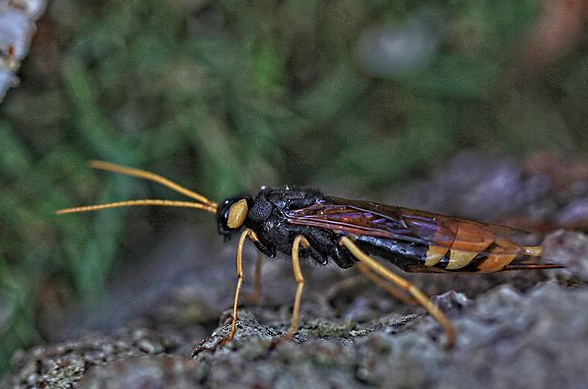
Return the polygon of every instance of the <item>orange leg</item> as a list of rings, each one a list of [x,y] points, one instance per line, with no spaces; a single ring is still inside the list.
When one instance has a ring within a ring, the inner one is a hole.
[[[292,338],[298,329],[298,324],[301,300],[304,284],[304,279],[301,271],[299,257],[299,246],[309,247],[310,245],[306,238],[301,235],[297,235],[294,240],[292,248],[292,264],[294,276],[297,286],[293,307],[292,317],[290,326],[286,334],[283,336],[274,340],[270,346],[271,349],[284,341]]]
[[[395,274],[365,253],[352,241],[347,237],[342,237],[338,242],[347,248],[352,254],[357,259],[366,265],[371,270],[400,288],[409,294],[435,318],[441,325],[444,329],[447,337],[446,347],[451,348],[455,343],[455,329],[447,317],[436,305],[432,303],[428,297],[415,286],[407,280]]]
[[[259,251],[257,251],[257,257],[255,266],[254,285],[254,290],[246,295],[246,299],[247,299],[249,303],[253,304],[257,303],[261,295],[261,280],[262,272],[263,258],[263,254]]]
[[[245,229],[240,236],[237,248],[236,259],[237,284],[235,292],[232,317],[231,327],[229,335],[224,339],[220,342],[223,343],[229,341],[233,339],[236,332],[237,314],[238,303],[243,280],[244,275],[243,272],[242,260],[242,256],[245,240],[248,238],[254,242],[258,240],[257,236],[253,230],[249,229]]]
[[[292,248],[292,263],[294,278],[297,284],[297,287],[294,302],[291,324],[286,335],[281,339],[291,339],[298,328],[299,315],[301,299],[304,286],[304,279],[301,270],[299,258],[299,246],[301,245],[305,247],[311,246],[308,241],[302,234],[295,237]]]
[[[374,283],[388,292],[391,296],[400,301],[406,304],[412,305],[415,304],[415,300],[413,298],[394,287],[381,278],[374,274],[367,265],[361,262],[359,262],[355,265],[361,274]]]

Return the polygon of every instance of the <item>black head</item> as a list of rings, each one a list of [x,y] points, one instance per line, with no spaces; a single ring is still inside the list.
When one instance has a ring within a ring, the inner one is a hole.
[[[254,203],[252,196],[248,195],[239,195],[223,201],[218,207],[217,216],[217,230],[219,234],[224,236],[227,240],[235,232],[241,230],[249,212]]]

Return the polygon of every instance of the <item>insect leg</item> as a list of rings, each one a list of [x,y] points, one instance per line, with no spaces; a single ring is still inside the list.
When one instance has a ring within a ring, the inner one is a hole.
[[[237,285],[236,287],[233,308],[231,327],[229,335],[221,342],[229,341],[233,339],[236,332],[237,312],[238,303],[243,280],[243,275],[242,256],[245,240],[248,238],[254,242],[258,240],[257,236],[253,230],[247,228],[241,233],[237,247],[236,258]]]
[[[340,238],[339,243],[347,248],[353,255],[357,259],[362,262],[372,270],[383,278],[391,282],[408,293],[434,317],[441,325],[445,330],[447,338],[446,347],[451,349],[455,342],[455,331],[453,326],[450,321],[446,316],[436,305],[432,303],[428,297],[415,286],[407,280],[399,276],[392,272],[365,253],[354,243],[347,237],[345,236]]]
[[[391,285],[381,278],[374,274],[367,265],[362,262],[357,262],[356,266],[360,273],[375,284],[388,292],[394,298],[406,304],[415,304],[415,300],[401,291]]]
[[[261,295],[261,280],[263,260],[263,254],[259,251],[257,251],[257,257],[255,266],[254,283],[254,288],[253,292],[249,293],[246,297],[249,303],[253,304],[257,303]]]
[[[286,340],[292,338],[298,328],[300,305],[304,284],[304,279],[301,271],[299,257],[299,246],[309,247],[311,245],[303,235],[297,235],[294,240],[292,248],[292,264],[294,277],[297,284],[297,286],[293,308],[291,324],[286,335],[281,339]]]

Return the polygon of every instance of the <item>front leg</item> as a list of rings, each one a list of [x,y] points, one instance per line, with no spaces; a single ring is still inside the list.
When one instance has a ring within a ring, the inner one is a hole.
[[[223,344],[229,341],[233,340],[234,336],[236,332],[237,312],[239,298],[243,280],[244,275],[243,270],[242,261],[242,257],[245,240],[248,238],[255,243],[259,241],[255,232],[247,227],[240,236],[237,248],[236,259],[237,284],[235,292],[233,307],[232,319],[230,332],[228,336],[219,342],[219,344]]]
[[[255,304],[258,302],[261,295],[261,291],[262,287],[261,282],[262,273],[263,255],[261,251],[257,251],[257,257],[255,265],[254,284],[253,282],[254,288],[253,292],[248,292],[245,296],[249,304]]]

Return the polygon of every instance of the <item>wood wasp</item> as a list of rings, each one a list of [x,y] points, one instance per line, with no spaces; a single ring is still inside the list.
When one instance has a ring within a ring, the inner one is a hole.
[[[201,209],[216,215],[218,233],[226,238],[239,234],[236,257],[237,283],[233,304],[231,329],[224,341],[232,340],[236,332],[237,310],[243,279],[242,253],[246,240],[251,240],[259,252],[272,258],[279,252],[291,256],[294,278],[297,285],[290,327],[282,339],[290,339],[297,330],[304,279],[300,266],[300,258],[310,258],[323,266],[333,260],[341,269],[356,265],[360,272],[400,300],[416,302],[424,307],[445,330],[447,347],[453,347],[456,337],[454,328],[445,314],[418,288],[380,263],[373,256],[381,258],[406,272],[449,273],[489,273],[510,270],[528,270],[562,268],[562,265],[536,262],[528,259],[540,257],[542,252],[540,246],[526,246],[515,242],[515,236],[525,232],[513,228],[411,209],[365,201],[351,200],[327,196],[314,189],[282,187],[272,188],[262,187],[256,197],[241,195],[230,198],[218,204],[157,174],[142,170],[100,161],[92,161],[90,167],[153,181],[196,201],[175,201],[156,199],[132,200],[58,210],[58,214],[94,211],[111,208],[131,206],[169,206]],[[258,285],[262,256],[258,256],[255,285]]]

